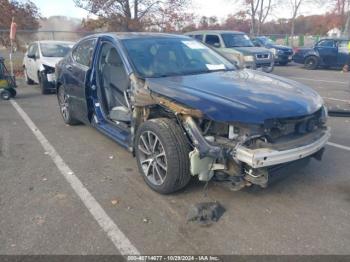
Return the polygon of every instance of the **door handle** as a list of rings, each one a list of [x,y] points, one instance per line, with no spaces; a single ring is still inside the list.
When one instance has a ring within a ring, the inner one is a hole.
[[[66,65],[65,67],[68,71],[72,71],[73,67],[70,65]]]

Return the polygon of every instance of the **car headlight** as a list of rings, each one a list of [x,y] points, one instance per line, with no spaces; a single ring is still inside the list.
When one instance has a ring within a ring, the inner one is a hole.
[[[46,74],[51,74],[55,73],[55,68],[47,65],[43,64],[43,66],[45,70]]]
[[[244,56],[244,61],[247,62],[253,62],[254,61],[254,57],[250,55],[248,56]]]

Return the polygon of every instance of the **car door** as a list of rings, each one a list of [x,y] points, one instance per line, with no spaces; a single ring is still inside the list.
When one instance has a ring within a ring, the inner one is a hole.
[[[36,43],[33,48],[34,56],[32,68],[33,72],[33,78],[32,78],[35,82],[39,83],[39,73],[41,65],[41,61],[40,48],[39,43]]]
[[[347,40],[342,40],[337,43],[338,48],[337,65],[339,66],[343,66],[347,64],[348,64],[349,58],[349,52],[350,54],[349,45],[349,41]]]
[[[66,80],[66,91],[69,96],[70,101],[72,109],[75,117],[83,122],[88,123],[88,112],[86,96],[86,90],[89,86],[89,79],[94,52],[95,47],[97,40],[96,38],[91,38],[82,41],[76,45],[72,51],[71,56],[71,62],[64,65],[67,72],[65,82]]]
[[[38,78],[35,70],[36,66],[36,55],[38,51],[38,47],[37,43],[34,43],[29,46],[26,59],[25,66],[27,71],[28,77],[36,82],[37,82]]]
[[[332,66],[336,65],[337,64],[338,48],[336,44],[335,40],[331,39],[326,39],[319,41],[317,45],[316,46],[316,50],[317,50],[319,54],[321,59],[325,65]]]

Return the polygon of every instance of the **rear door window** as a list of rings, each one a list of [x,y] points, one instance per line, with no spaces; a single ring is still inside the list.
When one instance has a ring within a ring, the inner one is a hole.
[[[90,40],[86,40],[78,44],[74,49],[72,53],[73,60],[77,63],[84,66],[89,67],[91,66],[93,53],[96,42],[96,39],[88,39]]]

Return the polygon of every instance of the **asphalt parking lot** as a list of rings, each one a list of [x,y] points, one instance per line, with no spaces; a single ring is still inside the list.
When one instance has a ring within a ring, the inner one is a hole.
[[[167,196],[160,195],[150,190],[138,173],[136,162],[129,153],[93,128],[85,126],[70,127],[65,125],[60,116],[55,95],[42,96],[37,86],[27,86],[19,79],[18,96],[14,102],[0,101],[0,254],[125,254],[128,249],[145,254],[350,254],[350,118],[329,118],[329,124],[332,129],[331,145],[327,146],[323,161],[311,160],[308,166],[301,168],[293,165],[281,171],[278,178],[266,189],[234,192],[210,182],[208,198],[203,195],[203,183],[194,182],[182,192]],[[344,75],[338,71],[308,71],[295,66],[277,67],[274,73],[310,85],[322,95],[330,107],[350,109],[350,73]],[[191,205],[199,202],[212,200],[221,202],[227,211],[219,222],[209,227],[203,227],[186,222],[186,214]]]

